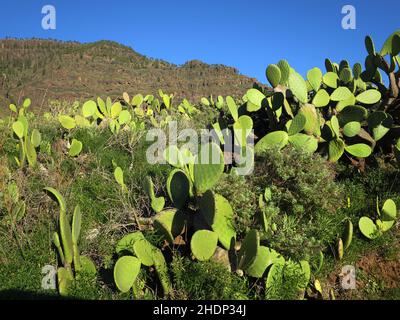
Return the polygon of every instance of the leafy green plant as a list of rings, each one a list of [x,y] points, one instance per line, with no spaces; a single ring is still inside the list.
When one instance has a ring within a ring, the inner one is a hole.
[[[166,263],[164,256],[160,249],[151,244],[140,231],[136,231],[125,236],[119,241],[116,248],[116,252],[121,255],[114,266],[114,280],[117,287],[121,292],[128,292],[132,290],[135,297],[139,297],[141,289],[140,284],[138,280],[138,276],[142,265],[146,267],[154,267],[155,269],[164,292],[164,296],[168,296],[171,290],[171,286]],[[123,255],[123,253],[128,253],[131,255]]]
[[[376,206],[377,218],[375,222],[370,218],[364,215],[359,221],[359,228],[362,234],[369,239],[375,239],[380,236],[385,232],[392,228],[397,218],[397,208],[395,202],[391,199],[386,200],[380,210],[379,206],[379,202],[377,197]]]
[[[24,108],[20,110],[19,115],[16,121],[12,125],[13,133],[18,137],[19,141],[17,148],[20,153],[20,158],[15,158],[16,164],[21,168],[25,167],[24,166],[27,159],[30,167],[35,167],[37,162],[37,153],[36,148],[40,147],[41,141],[41,134],[37,129],[33,129],[29,136],[29,123],[28,119],[21,110],[23,111],[26,109]]]
[[[26,205],[25,201],[21,199],[19,189],[15,181],[9,181],[4,191],[0,192],[0,211],[3,207],[5,209],[6,213],[0,221],[0,225],[3,225],[7,228],[9,228],[13,236],[16,240],[20,251],[22,256],[24,257],[24,251],[21,242],[20,232],[18,232],[17,227],[26,214]]]
[[[266,287],[265,292],[265,298],[269,300],[277,300],[300,299],[304,298],[305,290],[310,280],[310,267],[307,261],[294,262],[294,261],[282,259],[274,263],[269,270],[265,285]]]
[[[378,145],[385,146],[385,140],[392,143],[393,136],[398,137],[396,126],[397,112],[395,107],[399,100],[398,72],[396,66],[398,59],[395,48],[398,40],[398,30],[389,37],[380,53],[376,52],[371,38],[367,37],[366,45],[368,53],[365,63],[365,69],[357,62],[352,68],[345,59],[339,64],[333,63],[327,58],[325,62],[326,68],[325,74],[318,68],[313,68],[307,72],[306,80],[292,68],[285,60],[269,65],[266,71],[267,78],[274,90],[267,90],[257,87],[248,90],[243,98],[244,103],[235,109],[241,110],[245,109],[255,124],[254,128],[259,139],[255,147],[255,153],[260,154],[274,147],[283,148],[290,144],[298,148],[304,149],[311,153],[318,151],[331,161],[336,162],[344,155],[355,160],[369,157]],[[379,69],[386,73],[389,79],[389,87],[385,86],[379,73]],[[260,121],[258,118],[261,111],[267,112],[267,121]],[[229,96],[227,100],[230,111],[234,103]],[[242,110],[241,117],[245,116]],[[237,121],[236,114],[233,119]]]
[[[57,201],[60,207],[59,220],[59,232],[53,232],[53,243],[57,249],[62,266],[58,268],[57,272],[58,286],[60,294],[64,296],[67,296],[75,279],[79,279],[80,272],[91,275],[96,275],[96,267],[89,257],[80,254],[78,245],[81,228],[81,224],[82,214],[79,206],[75,206],[71,226],[67,214],[67,206],[64,197],[55,189],[47,186],[44,190],[53,196]]]

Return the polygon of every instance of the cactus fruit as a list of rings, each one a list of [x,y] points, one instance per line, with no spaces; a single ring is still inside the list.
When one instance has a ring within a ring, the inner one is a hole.
[[[212,231],[206,230],[200,230],[196,231],[192,237],[190,244],[192,253],[197,260],[202,261],[206,261],[210,259],[214,254],[217,247],[218,238],[218,234]]]
[[[283,131],[275,131],[269,133],[259,140],[255,146],[254,150],[256,154],[260,154],[263,153],[272,148],[277,148],[281,149],[285,147],[288,143],[289,139],[289,136],[287,132]]]
[[[81,141],[74,139],[73,138],[68,154],[70,155],[68,156],[74,157],[78,156],[82,150],[83,145]]]
[[[201,146],[201,149],[199,153],[196,157],[194,166],[193,170],[194,178],[194,185],[197,193],[201,194],[212,188],[219,180],[220,177],[224,170],[224,158],[221,150],[219,146],[212,142]]]
[[[188,177],[185,172],[179,169],[174,169],[169,175],[167,182],[167,190],[170,200],[172,201],[176,208],[181,209],[185,206],[189,198],[190,192],[190,181]]]
[[[301,75],[295,72],[296,73],[292,73],[289,75],[288,84],[289,88],[292,92],[293,94],[299,101],[300,102],[304,104],[308,101],[308,94],[306,82],[304,80]]]
[[[175,237],[181,234],[186,223],[184,214],[181,210],[175,209],[167,209],[157,214],[154,219],[154,225],[155,229],[159,232],[170,245],[172,245],[174,241]]]
[[[218,194],[215,194],[211,191],[207,191],[198,201],[200,211],[204,218],[207,224],[211,227],[213,231],[217,233],[219,241],[225,249],[229,250],[234,242],[236,235],[235,229],[232,227],[233,212],[232,208],[227,200],[222,196]]]
[[[275,64],[271,64],[267,67],[266,72],[266,76],[272,87],[274,88],[278,86],[281,80],[281,72],[280,68],[276,65]]]
[[[120,291],[124,293],[129,291],[132,287],[140,271],[141,263],[139,259],[135,257],[129,256],[123,256],[118,259],[114,267],[114,280],[117,287]]]

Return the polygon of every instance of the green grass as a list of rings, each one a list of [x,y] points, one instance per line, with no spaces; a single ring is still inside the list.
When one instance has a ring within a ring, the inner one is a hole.
[[[79,246],[80,252],[93,260],[97,270],[97,277],[81,276],[71,288],[70,297],[77,299],[163,299],[161,286],[154,268],[142,268],[139,278],[143,288],[139,296],[119,293],[113,281],[113,268],[119,256],[115,253],[115,245],[123,236],[138,229],[137,218],[147,218],[155,216],[143,187],[145,176],[152,176],[157,196],[165,196],[167,207],[172,206],[165,187],[168,175],[172,168],[168,165],[151,165],[146,160],[146,151],[150,143],[145,141],[143,133],[113,135],[108,128],[98,129],[88,128],[69,131],[61,129],[57,121],[38,118],[33,121],[42,134],[38,168],[18,169],[13,158],[18,155],[15,147],[16,141],[6,124],[0,125],[0,187],[5,190],[11,180],[19,186],[20,199],[26,201],[27,213],[16,226],[18,238],[3,222],[9,213],[0,204],[0,300],[18,297],[30,299],[48,298],[55,299],[61,298],[55,290],[42,290],[41,283],[43,278],[42,269],[46,264],[56,267],[59,262],[56,250],[52,243],[52,235],[58,228],[59,207],[42,189],[47,186],[57,188],[65,197],[70,219],[75,205],[82,207],[82,227]],[[228,199],[234,211],[234,223],[239,243],[251,229],[257,229],[262,235],[261,244],[273,248],[292,261],[310,259],[313,279],[318,278],[324,283],[345,264],[355,265],[364,257],[374,253],[385,261],[398,261],[400,233],[396,227],[374,241],[367,240],[358,230],[358,220],[362,215],[374,216],[376,195],[382,204],[388,197],[400,204],[400,187],[395,182],[399,173],[398,167],[378,157],[368,165],[364,174],[345,164],[333,166],[317,155],[311,156],[287,147],[284,152],[272,151],[266,156],[257,160],[253,176],[239,177],[226,172],[213,190]],[[169,299],[266,299],[265,279],[255,279],[228,271],[225,266],[214,261],[200,262],[193,260],[187,247],[173,247],[163,250],[168,266],[168,272],[173,289]],[[365,299],[400,299],[399,288],[391,288],[370,270],[359,274],[364,286],[351,297]],[[272,190],[272,199],[266,205],[276,229],[264,231],[260,219],[259,197],[267,186]],[[342,237],[347,218],[354,224],[354,238],[342,260],[337,259],[336,242]],[[286,279],[270,298],[297,298],[297,292],[291,290],[300,280],[299,275],[287,273]],[[76,158],[72,158],[55,147],[61,136],[66,140],[77,139],[83,142],[83,152]],[[123,169],[128,192],[124,194],[115,180],[113,162]],[[147,239],[160,249],[166,244],[152,228],[142,231]],[[199,122],[186,121],[182,126],[200,127],[215,115],[201,113]],[[325,261],[320,271],[316,272],[320,250],[324,253]],[[339,293],[338,298],[351,298],[348,293]],[[346,197],[351,199],[351,207],[346,206]]]

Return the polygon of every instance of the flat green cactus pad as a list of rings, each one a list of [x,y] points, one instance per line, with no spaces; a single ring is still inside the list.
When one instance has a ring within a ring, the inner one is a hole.
[[[210,189],[218,182],[220,177],[224,170],[224,158],[221,150],[219,146],[214,143],[207,143],[201,147],[200,153],[196,157],[193,171],[194,175],[194,185],[198,193],[203,193]]]
[[[236,237],[236,232],[232,224],[233,216],[233,211],[227,199],[222,196],[218,194],[215,194],[211,191],[207,191],[199,200],[199,205],[200,211],[204,218],[207,224],[211,227],[213,231],[217,233],[219,241],[225,249],[229,250]]]
[[[128,292],[132,287],[140,271],[141,263],[139,259],[135,257],[129,256],[124,256],[119,258],[116,263],[114,267],[114,280],[117,287],[121,292]]]
[[[217,247],[218,238],[218,234],[212,231],[206,230],[200,230],[193,234],[190,245],[191,246],[191,250],[196,259],[200,261],[205,261],[210,259],[213,255]]]

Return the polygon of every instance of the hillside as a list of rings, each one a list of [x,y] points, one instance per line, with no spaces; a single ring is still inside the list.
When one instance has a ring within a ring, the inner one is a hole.
[[[242,95],[256,80],[239,74],[236,69],[222,65],[209,65],[197,60],[190,61],[181,66],[176,65],[160,60],[152,59],[138,53],[132,49],[114,42],[106,41],[85,44],[36,39],[23,40],[15,39],[2,39],[0,43],[0,103],[2,110],[10,102],[16,102],[24,97],[30,97],[36,106],[41,106],[49,99],[62,99],[66,100],[85,99],[99,95],[120,96],[122,92],[126,91],[130,93],[156,93],[159,88],[178,97],[184,97],[195,100],[207,95]]]

